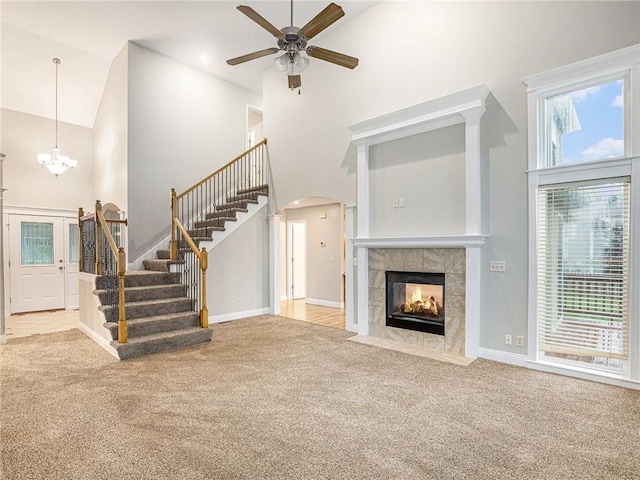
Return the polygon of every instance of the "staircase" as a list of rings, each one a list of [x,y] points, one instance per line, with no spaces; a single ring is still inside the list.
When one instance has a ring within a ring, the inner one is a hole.
[[[236,222],[238,213],[249,213],[248,204],[259,204],[259,196],[268,196],[268,185],[260,185],[255,187],[247,189],[239,190],[235,195],[227,197],[225,202],[216,206],[214,212],[205,214],[205,220],[194,222],[193,229],[187,230],[192,238],[198,245],[200,241],[210,241],[214,232],[224,232],[226,222]]]
[[[99,307],[107,319],[116,319],[103,324],[113,337],[110,344],[116,351],[120,360],[146,355],[170,351],[211,341],[213,331],[208,328],[201,328],[199,314],[193,309],[194,301],[187,296],[187,286],[180,283],[180,273],[171,273],[172,265],[179,267],[183,260],[170,260],[170,250],[158,250],[156,254],[157,258],[143,261],[144,270],[125,272],[125,307],[128,335],[128,343],[119,343],[118,338],[117,315],[114,307],[106,305],[107,289],[107,279],[103,277],[96,277],[96,294],[103,305]],[[249,213],[248,204],[259,204],[259,196],[268,196],[268,185],[260,185],[255,187],[238,191],[223,203],[216,206],[214,211],[206,214],[204,220],[194,222],[193,227],[187,231],[197,245],[204,241],[211,241],[213,235],[225,231],[226,222],[236,222],[238,213]],[[182,239],[177,246],[181,258],[191,249]]]

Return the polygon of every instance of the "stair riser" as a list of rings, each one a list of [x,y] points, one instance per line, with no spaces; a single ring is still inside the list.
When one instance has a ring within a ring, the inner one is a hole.
[[[188,298],[177,298],[172,302],[164,302],[155,304],[137,305],[126,305],[125,309],[126,319],[132,319],[183,312],[187,312],[192,310],[192,300]],[[107,319],[111,319],[110,313],[111,307],[107,306],[103,306],[102,308]]]
[[[156,250],[156,255],[157,259],[170,259],[170,251],[171,250],[167,249]]]
[[[138,322],[127,322],[127,333],[129,338],[135,338],[156,333],[168,332],[191,327],[198,327],[200,324],[199,315],[195,313],[187,318],[183,316],[169,319],[160,319],[152,321]],[[118,333],[117,324],[110,323],[105,325],[110,331],[113,340],[118,340]]]
[[[150,286],[142,290],[134,290],[134,291],[125,289],[125,302],[136,302],[162,299],[180,297],[186,295],[186,286],[177,284],[161,286]],[[97,295],[103,305],[107,302],[107,296],[106,292],[101,292]]]
[[[154,340],[140,344],[134,344],[130,343],[120,344],[116,341],[110,343],[116,349],[121,360],[129,359],[145,355],[162,353],[192,346],[211,341],[212,331],[208,329],[200,329],[187,335],[180,335],[167,339],[163,339],[158,341]]]

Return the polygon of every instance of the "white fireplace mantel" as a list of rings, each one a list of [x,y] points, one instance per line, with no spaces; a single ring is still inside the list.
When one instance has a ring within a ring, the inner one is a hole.
[[[356,248],[360,247],[373,248],[460,248],[481,247],[485,242],[489,235],[455,235],[453,236],[412,237],[380,237],[356,238],[353,243]]]
[[[357,329],[359,335],[369,335],[368,314],[369,310],[368,287],[368,248],[466,248],[465,357],[477,358],[479,346],[480,299],[481,248],[488,236],[483,230],[483,211],[487,208],[486,201],[487,196],[482,183],[484,163],[482,157],[481,118],[485,111],[485,101],[490,92],[484,84],[354,124],[349,127],[353,141],[357,147],[357,221],[351,244],[357,249],[357,256],[354,262],[357,270],[357,291],[356,295]],[[370,211],[370,191],[369,148],[374,145],[462,123],[465,125],[465,231],[463,235],[420,237],[377,238],[371,236],[369,225]]]

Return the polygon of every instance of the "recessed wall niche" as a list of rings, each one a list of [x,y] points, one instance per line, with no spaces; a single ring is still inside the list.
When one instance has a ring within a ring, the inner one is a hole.
[[[464,234],[465,230],[465,133],[464,124],[460,124],[371,146],[369,154],[370,179],[370,227],[372,236],[428,236]],[[394,199],[404,199],[394,207]]]

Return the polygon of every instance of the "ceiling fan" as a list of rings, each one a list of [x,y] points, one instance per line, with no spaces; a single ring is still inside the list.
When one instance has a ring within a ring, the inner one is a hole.
[[[312,57],[351,69],[355,68],[358,64],[358,59],[347,55],[312,45],[307,45],[308,41],[345,15],[343,9],[335,3],[331,3],[300,29],[293,25],[293,0],[291,0],[291,26],[278,29],[249,6],[239,5],[237,9],[277,38],[277,47],[272,47],[227,60],[227,64],[236,65],[282,51],[285,53],[274,61],[280,71],[288,73],[288,85],[290,89],[300,88],[301,84],[301,78],[300,73],[308,67],[309,59],[301,54],[303,52]]]

